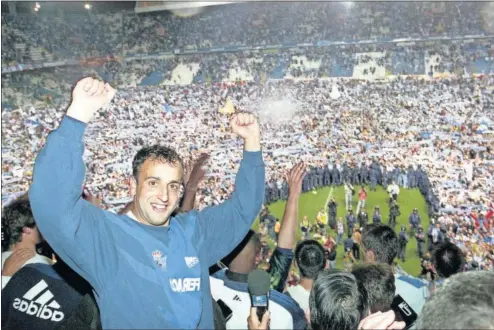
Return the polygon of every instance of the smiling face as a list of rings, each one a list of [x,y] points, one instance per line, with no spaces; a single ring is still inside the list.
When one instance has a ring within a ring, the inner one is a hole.
[[[165,162],[154,159],[147,159],[142,165],[139,171],[137,182],[132,178],[132,194],[134,197],[134,202],[133,213],[141,223],[154,226],[167,226],[171,215],[177,207],[181,197],[183,174],[182,166],[178,163],[173,163]]]

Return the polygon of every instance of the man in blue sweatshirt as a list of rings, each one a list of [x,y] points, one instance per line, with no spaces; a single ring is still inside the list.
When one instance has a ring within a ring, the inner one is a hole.
[[[83,134],[94,113],[111,101],[116,92],[108,85],[89,77],[78,82],[72,93],[72,102],[58,129],[50,134],[43,149],[36,160],[29,196],[35,218],[40,231],[59,256],[93,286],[100,310],[103,328],[188,329],[194,328],[209,329],[213,327],[212,302],[209,285],[208,268],[230,252],[242,241],[259,212],[264,198],[265,171],[261,153],[259,124],[253,115],[244,113],[234,115],[231,120],[232,132],[244,139],[244,152],[231,198],[222,204],[199,212],[193,211],[171,218],[184,190],[197,187],[183,187],[183,165],[177,153],[169,148],[158,146],[147,147],[139,151],[134,159],[132,185],[133,206],[127,215],[117,215],[103,210],[82,199],[81,194],[85,176],[85,166],[82,159],[84,148]]]

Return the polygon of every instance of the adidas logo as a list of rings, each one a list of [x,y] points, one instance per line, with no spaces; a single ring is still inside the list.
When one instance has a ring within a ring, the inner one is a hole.
[[[186,257],[184,258],[186,263],[189,268],[190,268],[194,267],[197,263],[198,265],[199,259],[196,257]]]
[[[61,306],[53,299],[54,297],[50,290],[44,290],[48,288],[47,283],[43,279],[33,287],[21,298],[14,298],[13,307],[21,312],[46,320],[50,320],[54,322],[61,322],[64,318],[64,313],[58,310]],[[46,305],[51,299],[52,301],[47,305]],[[39,296],[36,300],[33,299]]]
[[[239,296],[237,295],[235,295],[233,299],[235,301],[240,301],[241,303],[241,300]]]

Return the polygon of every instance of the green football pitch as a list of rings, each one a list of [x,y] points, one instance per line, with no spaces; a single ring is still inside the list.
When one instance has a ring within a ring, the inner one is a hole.
[[[302,194],[299,201],[299,226],[297,234],[297,238],[301,238],[300,224],[303,216],[307,216],[310,221],[315,222],[318,211],[325,206],[329,196],[332,195],[338,204],[337,217],[342,217],[346,226],[344,190],[343,186],[333,186],[323,188]],[[414,208],[417,208],[422,220],[422,225],[426,230],[429,223],[428,208],[426,202],[418,189],[401,189],[398,200],[401,214],[397,219],[396,231],[399,232],[401,225],[406,225],[408,230],[408,217],[412,212]],[[383,224],[387,224],[389,214],[388,199],[388,195],[382,186],[378,186],[376,192],[371,192],[367,186],[368,196],[365,207],[369,214],[370,222],[372,222],[372,213],[375,206],[379,205],[381,211]],[[415,238],[410,238],[406,252],[405,264],[400,260],[396,259],[397,263],[407,272],[411,275],[418,276],[421,270],[420,263],[417,253],[417,246]],[[284,201],[279,201],[268,206],[271,213],[277,218],[282,219],[285,203]],[[344,253],[342,243],[337,250],[337,267],[343,269],[343,259]],[[352,204],[354,212],[356,212],[358,199],[356,192]],[[336,240],[336,232],[328,229],[328,233]],[[257,219],[252,229],[258,230],[258,221]],[[357,192],[361,187],[355,186]]]

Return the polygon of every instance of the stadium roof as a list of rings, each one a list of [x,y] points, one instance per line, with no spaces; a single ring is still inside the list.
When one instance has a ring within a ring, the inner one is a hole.
[[[195,8],[232,3],[232,1],[214,1],[208,2],[186,1],[60,1],[28,1],[24,2],[20,1],[2,1],[2,13],[9,13],[9,3],[15,3],[16,13],[33,13],[37,2],[40,6],[39,13],[55,13],[61,10],[67,13],[83,13],[87,10],[83,6],[90,3],[92,12],[99,13],[112,12],[122,10],[134,10],[139,13],[144,12],[168,10],[175,10]],[[233,1],[236,2],[243,2],[241,1]]]
[[[133,10],[137,1],[59,1],[38,1],[40,8],[39,13],[45,13],[56,12],[59,10],[69,13],[84,13],[86,10],[83,5],[89,2],[92,11],[100,13],[117,11],[120,10]],[[15,3],[17,13],[34,13],[34,8],[37,1],[2,1],[2,13],[9,12],[8,7],[8,3]]]
[[[198,8],[210,6],[222,5],[226,4],[233,3],[233,1],[213,1],[208,2],[186,1],[136,1],[135,11],[138,13],[154,11],[163,10],[176,10],[185,9]],[[237,3],[241,1],[235,1]]]

